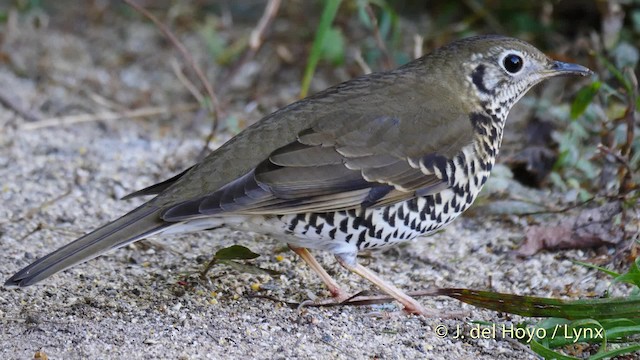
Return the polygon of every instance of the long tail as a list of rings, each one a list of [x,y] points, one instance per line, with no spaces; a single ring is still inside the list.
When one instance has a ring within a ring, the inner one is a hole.
[[[167,227],[174,224],[165,222],[159,218],[160,209],[143,205],[120,218],[93,231],[36,261],[18,272],[5,282],[5,287],[25,287],[36,283],[58,272],[80,263],[96,257],[110,250],[118,248],[160,232]]]

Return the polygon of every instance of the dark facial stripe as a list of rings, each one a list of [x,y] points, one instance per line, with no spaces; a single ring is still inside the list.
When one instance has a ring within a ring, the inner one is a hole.
[[[473,83],[480,92],[491,95],[493,92],[486,88],[483,82],[483,80],[485,72],[485,66],[483,65],[478,65],[474,70],[472,73],[471,77]]]

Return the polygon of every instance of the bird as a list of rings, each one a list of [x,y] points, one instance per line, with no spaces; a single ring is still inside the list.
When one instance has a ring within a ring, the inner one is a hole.
[[[58,272],[112,250],[154,235],[191,232],[223,227],[263,234],[284,242],[314,270],[336,299],[345,300],[347,295],[311,254],[310,249],[330,252],[344,268],[368,280],[401,304],[406,313],[437,317],[437,312],[430,310],[373,271],[357,262],[358,251],[387,247],[433,233],[450,223],[471,206],[489,176],[499,151],[506,119],[511,107],[533,86],[549,78],[566,75],[589,76],[592,71],[581,65],[553,60],[525,41],[500,35],[484,35],[457,40],[393,70],[363,75],[297,101],[268,115],[242,131],[212,152],[201,161],[172,178],[135,192],[125,197],[153,196],[150,200],[126,214],[37,260],[6,280],[5,287],[25,287],[41,281]]]

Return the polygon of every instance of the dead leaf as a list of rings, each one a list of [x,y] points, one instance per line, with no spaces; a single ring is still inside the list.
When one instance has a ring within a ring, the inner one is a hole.
[[[565,217],[551,224],[530,226],[525,233],[526,238],[524,244],[515,252],[521,256],[530,256],[542,250],[589,248],[604,245],[615,245],[622,240],[623,232],[620,226],[614,222],[614,217],[623,211],[619,202],[611,202],[596,208],[586,209],[575,215]]]
[[[525,130],[526,138],[526,146],[521,151],[507,159],[505,162],[511,169],[516,180],[525,185],[532,187],[540,187],[543,182],[551,171],[557,159],[557,154],[556,145],[552,139],[551,134],[555,126],[550,122],[535,118],[528,122]]]

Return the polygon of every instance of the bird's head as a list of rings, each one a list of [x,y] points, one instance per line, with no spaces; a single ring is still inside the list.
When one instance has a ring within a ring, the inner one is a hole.
[[[587,76],[593,72],[584,66],[552,60],[539,50],[526,42],[517,39],[500,36],[480,36],[465,39],[455,42],[439,50],[438,58],[454,58],[452,71],[461,71],[465,74],[463,86],[489,111],[496,109],[496,115],[505,116],[509,109],[532,87],[543,80],[551,77],[567,75],[576,75]]]

